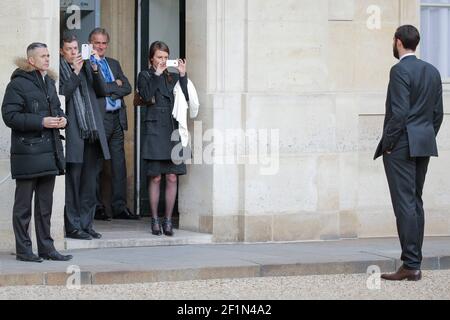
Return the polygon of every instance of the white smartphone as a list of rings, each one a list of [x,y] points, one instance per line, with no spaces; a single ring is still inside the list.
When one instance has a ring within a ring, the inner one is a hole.
[[[89,60],[91,55],[92,49],[92,45],[90,44],[82,44],[81,53],[82,59],[85,60]]]
[[[168,68],[169,67],[176,67],[174,68],[178,67],[179,63],[178,60],[167,60],[166,64]]]

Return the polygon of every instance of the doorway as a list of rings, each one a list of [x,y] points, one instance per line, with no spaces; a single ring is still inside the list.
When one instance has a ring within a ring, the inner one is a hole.
[[[161,40],[167,43],[171,49],[171,58],[185,58],[185,18],[186,0],[139,0],[131,1],[103,0],[60,0],[60,33],[69,31],[76,35],[80,43],[88,43],[88,35],[95,27],[102,27],[108,30],[112,39],[108,51],[108,55],[120,61],[123,70],[134,89],[138,73],[147,68],[148,54],[148,49],[151,43],[156,40]],[[128,205],[135,212],[143,217],[150,217],[149,198],[147,188],[147,178],[144,173],[143,162],[140,157],[141,143],[141,122],[145,117],[145,108],[133,108],[133,93],[125,98],[127,108],[129,129],[126,133],[125,143],[128,180]],[[109,166],[106,162],[102,180],[102,200],[106,207],[107,214],[111,216],[110,204]],[[159,212],[164,213],[165,186],[162,182]],[[178,200],[175,205],[173,218],[175,227],[178,228],[179,223]]]

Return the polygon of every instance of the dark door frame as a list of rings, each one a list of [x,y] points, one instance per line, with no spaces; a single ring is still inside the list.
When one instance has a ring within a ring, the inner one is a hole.
[[[137,82],[137,77],[140,71],[144,70],[148,66],[142,62],[148,60],[148,49],[150,45],[149,40],[149,30],[150,22],[149,18],[150,0],[135,0],[136,16],[136,22],[135,26],[136,30],[136,61],[140,62],[142,63],[136,63],[136,69],[135,78]],[[180,15],[180,58],[186,58],[186,30],[185,26],[186,16],[186,0],[179,0]]]

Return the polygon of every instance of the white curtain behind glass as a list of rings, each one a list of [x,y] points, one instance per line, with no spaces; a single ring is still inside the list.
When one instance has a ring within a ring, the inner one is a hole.
[[[450,8],[434,7],[425,7],[427,6],[421,8],[421,32],[422,36],[420,52],[421,52],[421,58],[437,67],[441,73],[443,79],[450,79],[450,14]],[[422,4],[433,3],[450,4],[450,0],[422,0]]]

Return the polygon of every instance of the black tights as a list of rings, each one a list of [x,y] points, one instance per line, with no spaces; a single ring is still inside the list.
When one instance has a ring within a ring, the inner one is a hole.
[[[166,203],[165,212],[165,217],[170,220],[172,217],[174,207],[177,193],[177,175],[173,174],[167,174],[166,177],[166,182],[165,199]],[[150,201],[151,213],[153,218],[158,218],[158,207],[159,203],[160,193],[161,176],[156,176],[149,178],[149,183],[150,187],[149,189]]]

